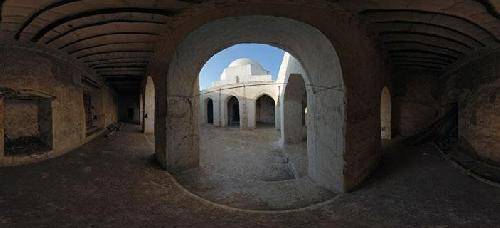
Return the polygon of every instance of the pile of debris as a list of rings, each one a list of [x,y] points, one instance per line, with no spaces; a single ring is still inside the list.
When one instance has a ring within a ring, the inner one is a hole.
[[[123,126],[123,124],[121,123],[116,123],[109,125],[107,128],[107,132],[105,136],[107,138],[108,138],[112,137],[115,133],[116,132],[121,130]]]

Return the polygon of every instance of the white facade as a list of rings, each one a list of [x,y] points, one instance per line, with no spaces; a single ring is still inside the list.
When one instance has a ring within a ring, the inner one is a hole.
[[[269,96],[274,101],[274,120],[275,126],[279,126],[279,108],[278,104],[279,94],[279,86],[272,80],[272,76],[258,63],[246,58],[234,60],[224,71],[220,76],[220,80],[213,82],[212,86],[200,92],[200,119],[201,123],[209,124],[210,115],[208,111],[209,98],[212,102],[213,118],[213,125],[223,127],[228,126],[230,122],[228,118],[232,115],[228,112],[232,109],[228,107],[228,101],[233,96],[238,99],[239,107],[239,124],[241,129],[251,129],[257,127],[257,107],[261,97],[265,95]]]

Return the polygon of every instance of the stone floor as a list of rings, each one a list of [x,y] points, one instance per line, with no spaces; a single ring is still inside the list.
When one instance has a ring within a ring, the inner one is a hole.
[[[99,138],[84,146],[61,157],[31,165],[0,168],[0,227],[335,227],[409,227],[413,226],[438,227],[497,227],[500,222],[500,189],[490,186],[467,176],[441,157],[432,144],[416,147],[389,145],[382,162],[371,178],[357,190],[351,193],[337,195],[334,199],[309,208],[277,212],[261,212],[233,209],[213,204],[190,193],[183,188],[166,172],[160,169],[151,161],[152,145],[143,134],[138,133],[138,127],[127,126],[123,131],[119,132],[109,139]]]
[[[176,175],[177,180],[191,192],[213,202],[243,209],[272,210],[300,208],[332,199],[336,194],[320,187],[306,176],[307,164],[307,154],[305,142],[298,145],[287,146],[285,150],[281,148],[279,141],[280,133],[273,127],[262,127],[252,130],[241,130],[237,128],[222,128],[210,126],[203,126],[200,130],[200,167]]]

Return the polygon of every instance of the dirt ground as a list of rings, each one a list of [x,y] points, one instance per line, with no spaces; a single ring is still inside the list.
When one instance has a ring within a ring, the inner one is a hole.
[[[159,168],[151,159],[153,151],[151,140],[145,135],[138,132],[139,127],[127,126],[123,131],[116,134],[111,139],[99,138],[61,157],[35,164],[15,167],[0,168],[0,227],[410,227],[414,226],[437,227],[479,227],[497,227],[500,222],[500,189],[485,184],[467,176],[441,157],[432,144],[415,147],[389,145],[382,162],[370,179],[356,191],[335,196],[333,199],[309,208],[289,211],[262,212],[239,210],[213,204],[190,193],[178,184],[169,173]]]
[[[222,128],[210,126],[205,126],[200,129],[200,167],[175,175],[177,180],[191,192],[211,201],[237,208],[262,210],[293,209],[304,207],[335,198],[336,194],[318,186],[309,178],[305,174],[307,170],[307,157],[306,142],[296,145],[292,145],[282,148],[279,141],[280,133],[272,126],[261,127],[253,130],[241,130],[237,128]]]

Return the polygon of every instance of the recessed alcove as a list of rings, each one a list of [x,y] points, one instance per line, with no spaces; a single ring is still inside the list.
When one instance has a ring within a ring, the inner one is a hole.
[[[7,157],[12,157],[27,156],[43,154],[50,152],[53,148],[53,135],[52,104],[54,97],[39,91],[29,90],[16,90],[5,88],[0,88],[0,95],[2,98],[0,104],[2,112],[1,113],[3,121],[1,125],[3,133],[3,149],[2,154]]]

